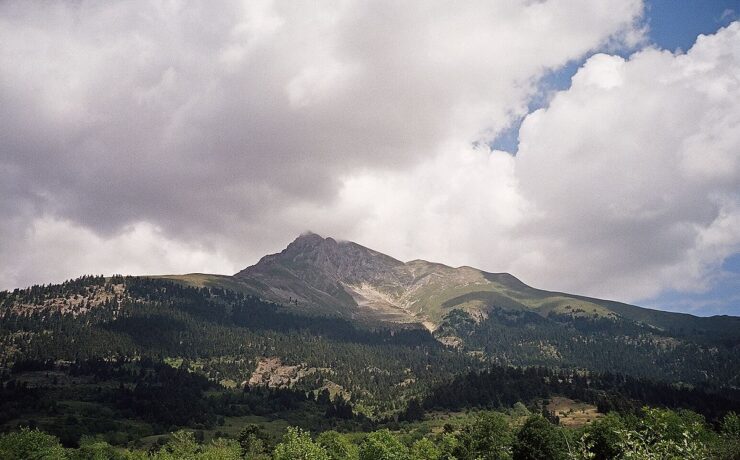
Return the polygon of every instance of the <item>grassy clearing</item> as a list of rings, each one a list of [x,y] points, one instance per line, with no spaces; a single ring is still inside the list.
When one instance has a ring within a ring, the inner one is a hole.
[[[550,403],[547,407],[552,412],[560,418],[560,424],[566,427],[581,427],[591,423],[604,415],[598,412],[596,406],[581,402],[574,401],[568,398],[562,397],[553,397]]]

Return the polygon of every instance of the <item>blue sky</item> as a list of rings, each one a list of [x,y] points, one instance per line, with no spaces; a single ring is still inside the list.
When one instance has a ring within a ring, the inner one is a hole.
[[[692,45],[699,34],[708,34],[713,32],[737,18],[740,11],[740,1],[736,0],[649,0],[647,4],[647,18],[649,29],[649,37],[657,46],[674,51],[678,49],[686,50]]]
[[[699,34],[710,34],[740,17],[740,0],[647,0],[646,5],[646,24],[648,28],[648,39],[652,45],[675,52],[685,51],[690,48]],[[572,77],[585,60],[572,62],[548,76],[541,84],[540,92],[529,104],[529,112],[546,105],[548,93],[569,88]],[[518,130],[521,119],[492,143],[492,147],[511,152],[516,152]]]
[[[725,314],[740,316],[740,252],[725,260],[718,274],[718,278],[706,293],[690,294],[674,291],[666,292],[655,298],[646,300],[638,303],[642,305],[663,310],[687,312],[704,316],[718,314]]]

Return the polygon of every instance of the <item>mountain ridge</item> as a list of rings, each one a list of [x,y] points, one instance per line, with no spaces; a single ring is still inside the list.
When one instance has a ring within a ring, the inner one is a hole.
[[[740,328],[740,318],[729,316],[699,317],[694,315],[646,308],[615,301],[534,288],[509,273],[491,273],[466,265],[458,267],[417,259],[404,262],[351,241],[344,241],[306,231],[280,252],[263,256],[257,263],[238,272],[234,276],[201,274],[167,275],[161,277],[193,285],[226,287],[243,291],[283,305],[285,308],[311,314],[336,316],[362,322],[400,324],[410,326],[423,326],[432,331],[439,327],[447,314],[454,310],[461,310],[478,319],[483,318],[494,308],[534,312],[544,317],[562,315],[585,318],[622,318],[662,330],[688,330],[710,333],[716,330],[734,337],[733,329]]]
[[[150,276],[86,276],[57,285],[45,285],[0,292],[0,325],[11,331],[0,339],[15,344],[5,350],[8,356],[22,352],[34,356],[74,356],[76,344],[94,325],[95,349],[109,354],[111,342],[126,353],[140,353],[167,337],[167,353],[187,353],[196,356],[219,342],[223,353],[238,353],[246,346],[262,357],[275,356],[273,338],[277,330],[285,332],[281,339],[291,351],[279,358],[295,359],[295,353],[313,353],[290,341],[308,335],[325,343],[365,342],[380,337],[401,341],[413,349],[433,341],[441,352],[460,352],[455,363],[474,366],[492,364],[595,370],[684,382],[702,382],[737,387],[740,358],[740,317],[703,317],[647,309],[617,302],[536,289],[507,273],[489,273],[467,266],[456,268],[420,260],[403,262],[358,244],[305,234],[279,253],[269,255],[233,276],[205,274]],[[52,323],[56,324],[50,336],[46,331]]]

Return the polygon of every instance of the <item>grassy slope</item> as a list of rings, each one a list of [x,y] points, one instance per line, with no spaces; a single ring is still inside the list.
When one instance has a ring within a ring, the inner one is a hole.
[[[426,320],[438,324],[447,313],[454,309],[463,309],[474,312],[493,306],[514,310],[526,309],[533,310],[544,316],[553,313],[579,315],[591,317],[613,317],[617,315],[661,329],[695,334],[712,335],[716,338],[736,340],[740,334],[740,317],[697,317],[689,314],[668,312],[645,308],[618,302],[532,288],[508,273],[486,273],[469,267],[453,268],[430,263],[420,275],[420,281],[415,284],[414,291],[404,299],[410,304],[409,311],[417,316],[419,322]],[[265,297],[271,300],[270,288],[260,283],[224,275],[196,274],[168,275],[158,277],[200,287],[219,287]],[[319,306],[316,313],[337,315],[351,319],[356,317],[352,311],[342,311],[353,307],[345,304],[346,299],[334,298],[330,305]],[[316,291],[313,298],[330,297],[325,293]],[[294,288],[287,279],[286,286],[276,286],[285,289]]]
[[[181,275],[164,275],[150,276],[150,278],[163,279],[181,283],[187,285],[197,287],[217,287],[247,294],[258,294],[259,289],[236,279],[231,276],[225,275],[206,274],[200,273],[192,273]]]

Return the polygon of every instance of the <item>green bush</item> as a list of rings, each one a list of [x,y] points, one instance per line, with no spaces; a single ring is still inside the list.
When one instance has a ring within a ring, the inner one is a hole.
[[[347,437],[335,431],[331,430],[321,433],[317,438],[317,443],[323,447],[327,452],[331,460],[359,460],[359,451],[358,447],[349,441]]]
[[[463,429],[459,436],[459,445],[457,451],[458,458],[466,458],[488,460],[507,460],[511,458],[511,448],[513,437],[508,421],[503,414],[491,412],[478,415],[474,421]]]
[[[95,438],[83,437],[80,443],[81,444],[79,449],[68,451],[70,460],[126,460],[126,455],[115,448],[105,441],[97,440]]]
[[[633,430],[626,429],[618,431],[620,438],[619,448],[622,452],[620,458],[627,460],[676,459],[689,460],[704,460],[709,458],[709,450],[705,441],[709,439],[709,435],[703,422],[703,418],[695,413],[687,411],[676,412],[672,410],[644,408],[642,418],[637,429]]]
[[[620,439],[619,432],[626,429],[625,423],[619,415],[615,413],[609,413],[605,417],[598,419],[586,428],[585,432],[590,445],[590,450],[594,455],[594,460],[609,460],[617,458],[622,452],[620,445]]]
[[[330,460],[328,453],[323,447],[313,441],[308,433],[298,428],[293,427],[289,427],[287,432],[283,438],[282,442],[277,445],[274,450],[273,455],[273,460]]]
[[[0,436],[0,457],[4,460],[63,460],[68,458],[65,450],[61,445],[58,438],[35,429],[22,428],[20,431],[6,434]]]
[[[440,460],[441,456],[441,451],[433,442],[426,438],[422,438],[414,443],[411,449],[411,460]]]
[[[360,460],[409,460],[409,449],[403,444],[388,430],[384,429],[370,433],[365,439],[360,447]]]

